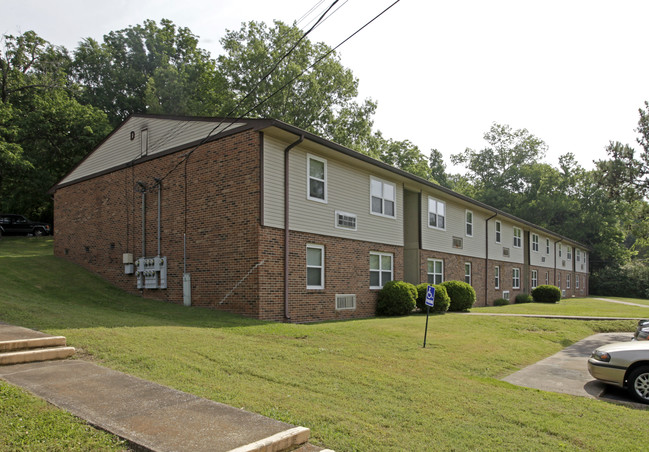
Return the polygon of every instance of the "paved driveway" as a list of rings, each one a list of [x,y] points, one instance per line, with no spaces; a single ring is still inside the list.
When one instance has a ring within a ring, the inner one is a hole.
[[[634,333],[617,333],[600,333],[584,339],[551,356],[510,375],[502,380],[516,385],[548,391],[601,399],[632,405],[639,408],[649,408],[645,405],[632,402],[626,396],[625,391],[605,384],[593,379],[587,369],[587,360],[591,353],[599,346],[613,342],[630,341]]]

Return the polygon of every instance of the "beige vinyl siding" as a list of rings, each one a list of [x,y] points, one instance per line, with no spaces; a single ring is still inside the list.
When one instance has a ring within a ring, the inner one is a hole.
[[[530,251],[530,264],[533,266],[548,268],[554,268],[554,242],[550,237],[550,254],[546,254],[546,241],[549,237],[533,231],[530,231],[530,239],[529,243]],[[532,234],[537,234],[539,237],[539,252],[532,251]],[[545,261],[542,259],[545,258]]]
[[[579,273],[588,273],[589,271],[588,253],[584,250],[583,249],[575,248],[580,250],[580,261],[576,261],[576,264],[575,271]]]
[[[403,185],[371,165],[349,159],[343,160],[334,151],[328,152],[315,146],[311,147],[303,144],[295,147],[289,154],[290,200],[290,229],[310,233],[402,246],[404,238],[403,229]],[[284,228],[283,209],[284,172],[283,167],[284,149],[289,144],[265,134],[264,139],[264,226]],[[395,201],[395,218],[374,215],[370,214],[370,175],[394,185],[396,190]],[[326,194],[327,203],[309,200],[307,196],[307,154],[326,160],[327,167]],[[356,215],[357,228],[355,231],[335,227],[335,211]]]
[[[135,116],[130,118],[64,179],[59,183],[63,184],[114,168],[139,158],[141,153],[141,133],[143,129],[147,129],[148,141],[148,151],[147,155],[151,156],[182,145],[203,139],[219,123],[215,121],[185,121],[174,119],[139,117]],[[242,124],[229,125],[225,123],[213,135],[226,128],[230,130],[241,126]],[[131,132],[135,134],[131,141]]]
[[[444,194],[431,191],[423,191],[421,203],[422,239],[422,249],[431,250],[464,256],[485,257],[485,221],[487,217],[474,206],[467,204],[462,204],[452,198],[444,196]],[[429,197],[445,203],[445,230],[429,227],[428,218],[428,201]],[[468,209],[473,213],[473,235],[470,237],[466,235],[466,213]],[[462,249],[453,248],[453,237],[462,238]]]
[[[521,226],[515,226],[521,228],[521,247],[516,249],[513,245],[514,231],[514,224],[510,223],[506,218],[500,216],[489,220],[489,259],[493,260],[516,263],[522,264],[524,261],[524,252],[526,244],[525,241],[525,228]],[[495,220],[501,221],[501,243],[495,243]],[[504,248],[509,248],[509,257],[504,256]],[[503,275],[500,276],[502,280]]]

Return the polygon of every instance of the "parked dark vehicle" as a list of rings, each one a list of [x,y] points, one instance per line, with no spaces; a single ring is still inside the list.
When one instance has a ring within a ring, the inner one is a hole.
[[[0,235],[31,235],[38,236],[49,235],[53,232],[51,227],[48,223],[30,221],[22,215],[10,214],[0,214]]]

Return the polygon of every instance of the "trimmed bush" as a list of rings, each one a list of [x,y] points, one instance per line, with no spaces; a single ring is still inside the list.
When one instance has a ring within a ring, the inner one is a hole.
[[[450,299],[449,311],[456,312],[467,311],[472,307],[476,300],[476,295],[475,291],[471,285],[462,281],[446,281],[441,284],[446,290]]]
[[[533,301],[543,303],[555,303],[561,300],[561,292],[559,288],[555,286],[549,285],[541,285],[536,287],[532,292]]]
[[[441,285],[433,285],[435,288],[435,292],[434,305],[431,310],[432,313],[444,313],[447,311],[450,304],[450,299],[445,288]],[[426,295],[428,284],[424,283],[416,286],[418,294],[416,302],[417,306],[422,312],[426,312],[427,308],[425,304]]]
[[[531,295],[524,293],[520,293],[522,294],[518,294],[515,298],[515,302],[516,304],[525,303],[530,303],[534,301],[532,296]]]
[[[401,281],[390,281],[383,286],[378,295],[377,306],[377,314],[384,316],[394,316],[407,315],[415,308],[417,295],[417,288],[412,284]]]
[[[493,304],[495,306],[502,306],[507,305],[509,304],[509,300],[502,298],[498,298],[500,299],[496,299]]]

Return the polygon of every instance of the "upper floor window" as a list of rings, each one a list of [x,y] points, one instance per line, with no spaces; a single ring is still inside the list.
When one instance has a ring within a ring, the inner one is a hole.
[[[570,260],[572,259],[572,247],[568,246],[567,249],[567,259]]]
[[[427,280],[429,284],[440,284],[444,281],[443,270],[443,261],[435,259],[429,259],[427,265]]]
[[[546,239],[546,254],[550,255],[550,240],[548,239]]]
[[[536,234],[532,234],[532,249],[534,252],[538,252],[539,250],[539,236]]]
[[[471,237],[473,236],[473,215],[472,211],[467,210],[465,214],[466,220],[466,236]]]
[[[371,177],[370,184],[371,182],[371,213],[373,214],[391,217],[395,218],[396,214],[395,204],[396,206],[396,188],[394,184]]]
[[[495,239],[496,243],[501,243],[502,238],[502,234],[501,229],[502,229],[502,225],[500,221],[496,221],[495,224]]]
[[[324,246],[320,245],[314,245],[308,244],[306,250],[307,284],[307,289],[324,289]]]
[[[429,227],[441,229],[445,229],[445,203],[441,201],[436,200],[432,198],[428,198],[428,223]]]
[[[308,169],[307,168],[308,180],[308,199],[321,202],[327,202],[327,189],[326,185],[327,171],[327,167],[326,160],[311,155],[307,155]]]
[[[579,249],[576,249],[575,254],[576,252],[576,261],[578,262],[580,261],[581,253]]]
[[[563,245],[559,244],[558,257],[562,258],[560,257],[562,257],[562,246]]]
[[[370,252],[370,288],[379,289],[383,287],[383,285],[393,279],[393,255],[388,253]]]
[[[519,249],[522,245],[522,231],[519,227],[514,227],[513,230],[514,235],[513,240],[513,246]]]

